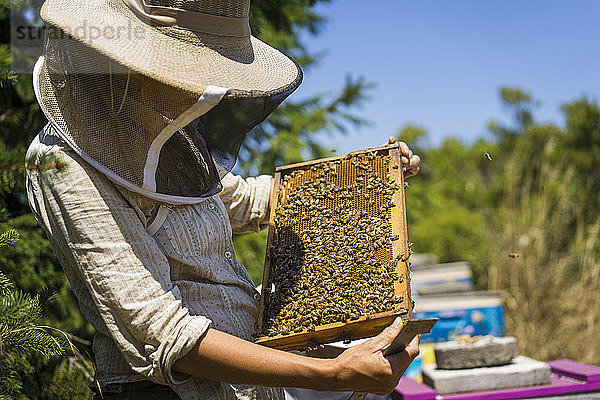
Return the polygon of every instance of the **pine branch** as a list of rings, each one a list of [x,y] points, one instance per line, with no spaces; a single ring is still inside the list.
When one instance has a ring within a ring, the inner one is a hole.
[[[12,85],[17,79],[17,75],[11,70],[7,69],[3,69],[1,70],[0,71],[0,89],[6,89]]]
[[[25,354],[32,352],[38,353],[45,357],[57,356],[65,354],[66,348],[62,339],[56,338],[45,330],[51,327],[33,325],[33,326],[26,327],[9,331],[10,335],[4,340],[8,345],[12,346],[14,350],[23,352]],[[67,339],[67,343],[71,346],[73,345]]]
[[[19,238],[19,233],[15,230],[9,230],[0,234],[0,248],[13,245]],[[6,277],[2,274],[2,276]]]
[[[8,294],[14,289],[14,285],[7,276],[0,272],[0,296],[4,296]]]
[[[4,296],[0,297],[0,324],[5,324],[7,325],[12,323],[17,324],[14,328],[15,329],[27,326],[37,320],[42,316],[42,311],[37,298],[32,298],[29,294],[16,290]]]
[[[14,284],[0,271],[0,400],[3,396],[14,399],[22,397],[21,373],[32,373],[33,368],[29,361],[32,354],[38,354],[45,358],[64,355],[69,348],[72,353],[81,356],[71,341],[67,333],[59,329],[50,326],[37,324],[43,313],[41,299],[48,297],[48,293],[32,296],[19,290],[15,290]],[[19,238],[15,231],[7,231],[0,235],[0,242],[5,246],[13,243]],[[54,333],[60,334],[56,337]]]

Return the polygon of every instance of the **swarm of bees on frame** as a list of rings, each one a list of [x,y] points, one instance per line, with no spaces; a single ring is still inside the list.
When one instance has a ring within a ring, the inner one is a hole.
[[[391,211],[394,206],[393,197],[399,186],[389,175],[391,156],[378,154],[374,151],[350,155],[338,160],[320,163],[306,169],[298,169],[282,177],[274,219],[274,231],[268,255],[270,261],[271,291],[265,304],[263,335],[274,336],[314,330],[316,326],[337,322],[346,322],[383,312],[398,311],[406,306],[406,299],[394,293],[394,282],[402,282],[406,277],[396,272],[397,263],[407,261],[410,254],[401,254],[394,259],[392,255],[392,242],[400,239],[399,235],[392,234]]]

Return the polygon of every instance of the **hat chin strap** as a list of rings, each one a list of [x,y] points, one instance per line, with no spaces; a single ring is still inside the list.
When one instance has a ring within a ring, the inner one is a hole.
[[[220,36],[247,37],[251,34],[248,18],[239,18],[227,17],[169,7],[148,5],[142,0],[122,0],[133,12],[143,19],[162,25],[172,26],[176,26],[194,31]]]
[[[216,86],[208,86],[200,97],[197,102],[181,114],[170,124],[165,127],[151,143],[144,167],[143,181],[142,188],[154,192],[156,191],[156,174],[161,150],[163,146],[172,136],[176,132],[189,124],[196,119],[208,112],[217,105],[229,89]]]

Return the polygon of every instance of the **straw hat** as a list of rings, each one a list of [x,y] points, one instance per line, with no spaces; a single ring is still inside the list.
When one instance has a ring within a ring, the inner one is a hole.
[[[302,72],[294,61],[251,35],[249,21],[250,0],[48,0],[42,5],[41,16],[50,26],[55,26],[89,47],[129,68],[166,84],[192,92],[202,94],[209,85],[229,88],[228,96],[239,97],[259,97],[275,95],[297,86],[302,78]]]
[[[248,19],[250,0],[108,0],[46,0],[40,14],[47,24],[43,55],[34,68],[34,89],[39,103],[50,123],[48,134],[56,134],[79,155],[114,182],[141,195],[174,204],[197,203],[221,190],[220,179],[232,169],[246,134],[265,119],[302,81],[302,73],[295,61],[250,35]]]

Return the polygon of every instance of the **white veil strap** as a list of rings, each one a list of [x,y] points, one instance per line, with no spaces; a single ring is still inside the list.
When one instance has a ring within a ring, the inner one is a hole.
[[[142,188],[147,190],[156,191],[156,173],[158,166],[160,152],[165,143],[171,138],[174,133],[183,128],[199,117],[207,113],[218,104],[229,89],[216,86],[208,86],[195,104],[181,114],[170,124],[165,127],[152,142],[145,163],[143,175],[143,183]]]

